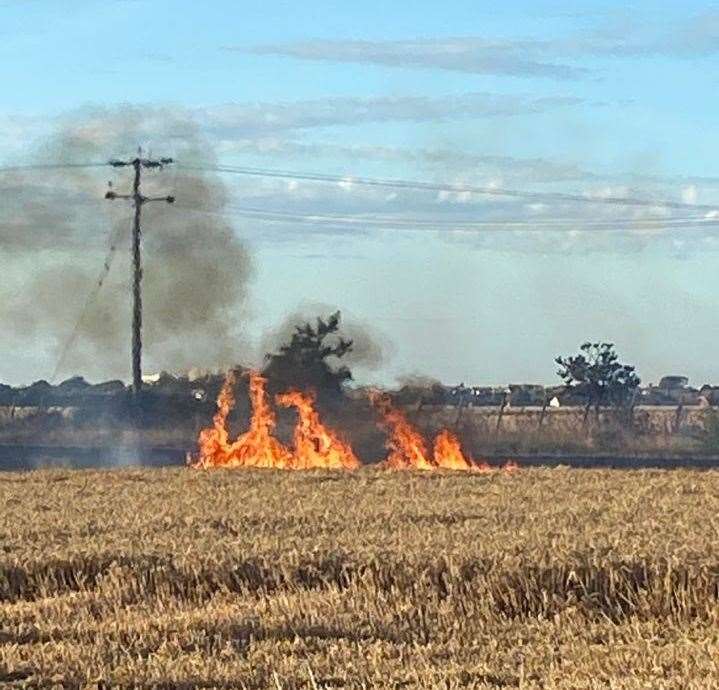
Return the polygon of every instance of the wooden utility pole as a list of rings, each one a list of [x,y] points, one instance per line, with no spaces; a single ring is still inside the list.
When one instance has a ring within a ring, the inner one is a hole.
[[[142,300],[141,287],[142,275],[141,252],[141,209],[146,202],[161,201],[172,203],[176,200],[174,196],[154,197],[145,197],[141,192],[141,172],[143,168],[162,168],[174,161],[170,158],[163,158],[156,160],[142,157],[142,150],[138,148],[138,156],[130,160],[112,160],[108,163],[113,167],[123,167],[130,166],[134,168],[133,194],[118,194],[111,190],[106,193],[105,198],[110,200],[119,199],[131,199],[134,204],[134,216],[132,242],[133,276],[133,308],[132,331],[132,387],[133,395],[137,399],[142,387],[142,369],[141,364],[142,342],[141,334],[142,330]]]
[[[511,393],[510,389],[506,389],[503,393],[501,404],[499,408],[498,413],[496,427],[495,432],[499,434],[505,409],[509,403],[509,397]]]

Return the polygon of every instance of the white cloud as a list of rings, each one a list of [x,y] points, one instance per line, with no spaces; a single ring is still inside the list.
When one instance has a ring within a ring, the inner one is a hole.
[[[696,204],[698,200],[698,190],[695,185],[691,185],[682,189],[681,196],[683,202],[687,204]]]

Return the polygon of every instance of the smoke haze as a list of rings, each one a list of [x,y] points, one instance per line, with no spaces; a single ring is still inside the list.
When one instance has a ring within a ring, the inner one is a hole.
[[[387,339],[378,329],[342,310],[339,328],[337,336],[353,340],[353,349],[342,358],[342,362],[349,366],[351,370],[360,369],[365,373],[375,371],[391,357],[392,349]],[[289,342],[296,327],[308,323],[315,325],[317,317],[326,318],[338,308],[324,303],[310,302],[301,305],[285,317],[278,326],[265,332],[260,342],[260,358],[266,354],[277,352],[280,346]]]
[[[76,372],[92,378],[128,377],[131,317],[129,244],[132,210],[130,201],[103,199],[110,178],[117,193],[131,192],[132,168],[38,170],[21,178],[11,172],[0,175],[0,194],[12,202],[0,221],[4,252],[11,252],[13,261],[0,288],[0,319],[15,326],[9,338],[16,348],[46,346],[48,377],[82,310],[88,295],[96,286],[105,258],[115,259],[108,276],[94,303],[89,305],[59,377]],[[222,181],[208,173],[169,168],[143,171],[143,193],[148,196],[173,194],[178,204],[148,203],[143,207],[144,319],[145,369],[178,371],[194,366],[228,366],[238,360],[242,347],[241,321],[247,316],[246,299],[253,266],[247,250],[222,215],[226,197]],[[164,108],[146,109],[122,108],[83,110],[61,120],[56,134],[47,139],[37,151],[37,161],[104,162],[111,157],[132,158],[139,143],[149,155],[213,163],[212,156],[192,122]],[[184,206],[204,209],[201,213],[188,211]]]

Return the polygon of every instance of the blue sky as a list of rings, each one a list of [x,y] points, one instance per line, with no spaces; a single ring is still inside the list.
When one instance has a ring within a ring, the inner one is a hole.
[[[719,98],[719,6],[706,3],[511,2],[507,3],[254,2],[82,1],[60,3],[29,0],[0,2],[0,165],[53,159],[84,161],[90,155],[124,155],[132,134],[158,154],[167,152],[190,161],[205,154],[222,164],[308,171],[348,176],[340,185],[223,175],[212,180],[225,188],[220,210],[253,259],[239,308],[225,310],[234,325],[220,336],[242,333],[236,357],[253,361],[262,336],[289,313],[318,302],[343,308],[350,318],[377,331],[387,353],[382,362],[359,362],[361,380],[387,381],[415,371],[451,382],[553,381],[553,356],[573,351],[586,339],[610,339],[648,382],[666,373],[687,373],[696,384],[719,379],[719,368],[710,356],[719,335],[715,311],[719,279],[712,267],[719,247],[712,224],[677,229],[667,222],[715,215],[690,205],[719,205],[718,143],[713,135]],[[78,312],[104,258],[104,244],[41,243],[20,249],[11,241],[28,209],[23,200],[6,213],[4,263],[11,278],[2,289],[0,315],[14,331],[0,367],[0,379],[16,383],[49,376],[74,314]],[[577,194],[593,198],[625,196],[687,203],[684,209],[567,203],[540,203],[478,195],[368,189],[351,183],[351,175]],[[100,196],[107,173],[77,179],[25,177],[23,185],[89,196],[59,211],[65,225],[101,228],[119,219],[89,201]],[[18,293],[43,270],[64,267],[78,275],[77,294],[62,302],[63,319],[29,318]],[[148,342],[147,369],[224,364],[225,349],[199,347],[180,356],[167,332]],[[81,334],[75,366],[91,377],[126,376],[124,345],[106,359],[108,344]],[[247,207],[304,216],[322,214],[354,218],[351,225],[258,219],[245,214]],[[117,290],[124,289],[125,266],[119,261],[112,274]],[[202,143],[199,152],[182,139],[189,126]],[[461,229],[476,220],[487,224],[480,229]],[[148,275],[154,264],[150,246],[146,257]]]

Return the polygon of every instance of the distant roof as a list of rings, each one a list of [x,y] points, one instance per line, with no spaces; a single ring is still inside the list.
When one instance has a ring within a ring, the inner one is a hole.
[[[663,388],[679,388],[687,386],[689,381],[688,377],[684,376],[674,375],[665,376],[659,381],[658,387]]]

